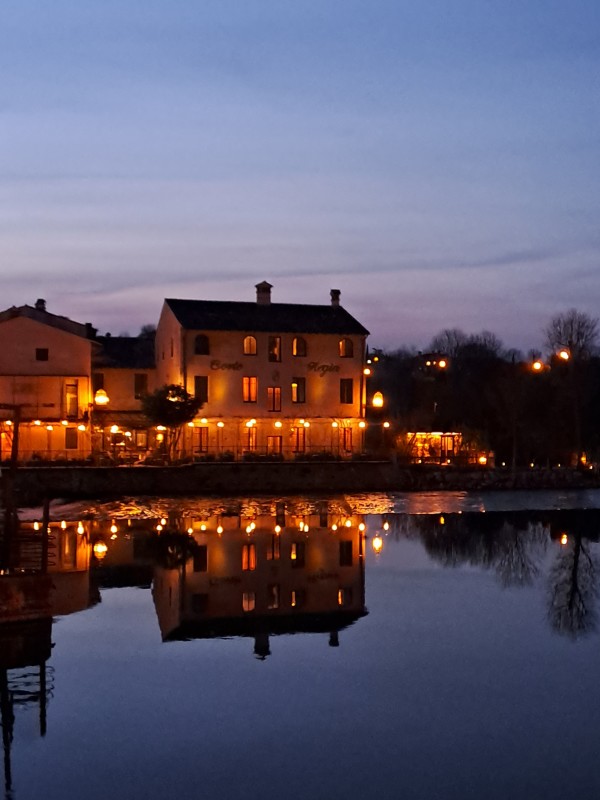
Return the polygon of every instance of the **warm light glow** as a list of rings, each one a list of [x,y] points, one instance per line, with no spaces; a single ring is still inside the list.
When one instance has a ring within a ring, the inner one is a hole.
[[[337,524],[333,523],[331,527],[331,530],[335,532],[338,528]]]
[[[369,367],[365,367],[367,368],[364,368],[363,373],[365,376],[369,376],[371,374],[371,370]]]
[[[366,427],[366,423],[364,421],[360,421],[358,425],[359,428],[364,429]]]
[[[116,523],[113,521],[111,525],[110,530],[111,534],[117,534],[118,530]]]
[[[105,556],[108,549],[106,543],[101,541],[99,541],[94,544],[93,549],[94,556],[99,560],[102,560]]]
[[[85,531],[84,527],[82,523],[83,522],[79,522],[77,528],[77,534],[79,535],[83,535]]]
[[[41,420],[37,419],[35,420],[34,421],[34,425],[39,426],[41,425]]]
[[[442,525],[446,524],[445,523],[445,519],[444,516],[440,516],[439,520],[439,524]]]
[[[359,531],[363,532],[366,528],[366,526],[365,524],[361,522],[358,527]]]
[[[117,534],[115,533],[113,533],[110,538],[112,540],[118,539],[117,538]]]
[[[46,428],[47,431],[51,431],[53,430],[53,426],[51,425],[47,425]],[[7,424],[9,424],[8,422]]]
[[[205,523],[202,523],[200,526],[200,530],[202,531],[206,531],[207,527]]]
[[[481,465],[486,465],[487,463],[487,456],[483,455],[480,455],[478,459],[478,463]]]
[[[224,422],[220,421],[217,422],[217,427],[222,428],[225,426]]]
[[[163,528],[163,527],[160,523],[156,525],[156,530],[160,532]]]
[[[380,392],[376,392],[373,396],[372,403],[373,407],[379,408],[383,407],[384,403],[384,401],[383,394]]]
[[[335,421],[331,423],[332,428],[338,428],[339,426],[338,422]]]
[[[382,526],[385,531],[389,530],[390,526],[389,522],[385,521]]]
[[[162,524],[163,526],[167,524],[167,519],[163,517],[163,518],[160,519],[161,526]]]
[[[207,418],[201,418],[200,422],[202,423],[200,424],[207,424]]]
[[[246,529],[246,533],[250,534],[252,531],[252,525],[247,525],[245,531]]]
[[[309,428],[310,427],[310,423],[307,421],[306,420],[303,424],[304,429],[305,428]]]
[[[64,530],[66,529],[67,525],[66,521],[62,520],[60,524],[61,529]]]
[[[192,527],[188,527],[187,531],[188,535],[192,535],[193,533],[193,529]]]
[[[282,426],[282,422],[278,420],[276,422],[275,420],[274,426],[277,428],[281,428]]]
[[[351,520],[349,518],[347,521],[346,519],[345,526],[348,528],[350,528],[352,524]]]
[[[126,436],[124,437],[131,438],[132,436],[132,432],[130,431],[125,431],[124,435]]]
[[[194,428],[194,422],[192,421],[193,422],[188,422],[187,425],[188,427],[193,428]]]
[[[68,421],[66,420],[61,420],[61,424],[62,426],[66,426],[68,425]]]
[[[253,425],[252,421],[249,421],[245,423],[246,427],[250,428],[254,426]]]
[[[281,526],[277,525],[276,525],[274,529],[275,533],[279,534],[281,531]]]
[[[541,371],[543,366],[542,362],[538,360],[535,360],[532,365],[532,369],[535,371]]]
[[[224,529],[223,528],[220,524],[217,528],[217,532],[220,536],[222,534]]]
[[[119,426],[115,424],[110,427],[110,432],[111,434],[115,434],[119,432]]]
[[[390,427],[390,423],[386,421],[386,422],[383,423],[383,428],[388,429]]]
[[[439,368],[443,369],[446,368],[447,364],[446,360],[442,359],[438,362],[438,364]]]
[[[561,536],[560,541],[561,545],[565,546],[566,545],[568,544],[568,535],[565,533],[564,532]]]
[[[104,389],[100,389],[95,392],[94,398],[94,403],[98,405],[105,405],[109,403],[109,397]]]
[[[156,436],[156,441],[160,443],[161,442],[164,440],[164,436],[162,433],[158,433]]]
[[[33,527],[34,531],[38,531],[40,528],[40,523],[36,521],[33,523]]]
[[[535,465],[534,462],[531,462],[530,465],[531,468],[534,468]]]
[[[381,553],[383,546],[383,538],[378,534],[372,539],[372,548],[375,554],[378,555]]]
[[[80,424],[77,426],[77,430],[81,432],[85,432],[86,431],[86,427],[84,424]]]
[[[166,431],[166,427],[162,425],[157,425],[156,427],[156,431]]]
[[[563,360],[569,360],[570,356],[569,350],[563,349],[562,350],[558,352],[558,357],[562,359]]]

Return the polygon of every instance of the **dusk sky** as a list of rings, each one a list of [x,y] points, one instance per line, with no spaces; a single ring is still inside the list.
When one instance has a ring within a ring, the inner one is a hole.
[[[425,345],[441,328],[492,329],[508,346],[539,347],[548,317],[570,307],[600,315],[600,3],[596,0],[178,0],[19,0],[1,3],[0,16],[0,248],[3,308],[46,298],[49,310],[112,332],[136,334],[142,324],[156,322],[164,297],[254,301],[254,284],[266,279],[274,285],[273,302],[329,303],[329,289],[341,288],[343,305],[371,331],[370,346]]]

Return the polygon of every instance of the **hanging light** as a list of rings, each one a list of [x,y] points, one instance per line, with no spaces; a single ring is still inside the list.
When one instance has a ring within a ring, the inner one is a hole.
[[[94,544],[93,549],[93,553],[97,560],[101,560],[105,557],[108,549],[106,543],[102,541],[99,541]]]
[[[104,389],[99,389],[95,392],[94,399],[94,403],[100,406],[105,405],[109,403],[109,397]]]
[[[378,534],[372,539],[372,547],[375,554],[378,555],[381,553],[383,546],[383,538]]]

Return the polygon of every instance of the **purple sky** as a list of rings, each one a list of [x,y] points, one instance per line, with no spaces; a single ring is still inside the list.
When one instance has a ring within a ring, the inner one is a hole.
[[[164,297],[254,300],[254,284],[267,278],[274,285],[273,301],[328,303],[330,287],[342,289],[342,304],[371,330],[371,346],[425,345],[441,328],[458,326],[472,333],[488,327],[511,346],[532,347],[542,343],[541,329],[552,314],[573,306],[596,316],[600,307],[599,221],[600,201],[600,4],[595,0],[304,0],[290,3],[279,0],[102,0],[20,0],[0,8],[0,263],[4,308],[46,297],[49,310],[95,324],[101,331],[137,333],[143,323],[156,322]]]

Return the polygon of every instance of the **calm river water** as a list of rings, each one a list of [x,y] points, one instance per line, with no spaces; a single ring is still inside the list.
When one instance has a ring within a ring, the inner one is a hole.
[[[80,523],[86,532],[72,535],[96,549],[89,572],[83,571],[60,593],[58,611],[50,627],[31,633],[29,665],[6,669],[3,712],[6,797],[15,800],[190,798],[319,798],[510,799],[597,798],[600,794],[597,736],[600,729],[600,637],[596,628],[600,579],[600,492],[573,493],[537,492],[480,496],[460,494],[370,495],[319,499],[293,498],[170,501],[166,499],[52,508],[53,519],[66,535]]]

